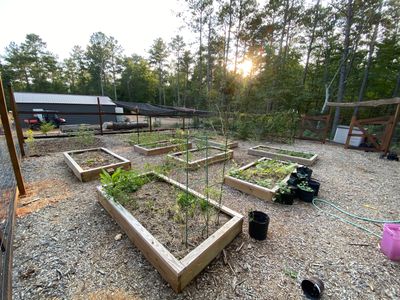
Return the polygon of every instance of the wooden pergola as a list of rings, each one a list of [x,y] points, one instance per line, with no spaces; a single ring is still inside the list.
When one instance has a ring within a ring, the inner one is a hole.
[[[356,115],[352,117],[348,134],[345,145],[345,148],[354,148],[350,146],[350,139],[355,136],[362,137],[366,139],[374,148],[358,147],[354,147],[355,149],[372,151],[388,153],[397,123],[400,121],[400,97],[395,98],[374,100],[358,102],[345,103],[327,102],[327,106],[332,107],[350,108],[355,109],[361,107],[377,107],[385,105],[396,105],[396,109],[394,115],[364,119],[358,119]],[[367,125],[384,125],[385,129],[380,141],[379,142],[378,137],[368,131],[365,127]],[[357,127],[362,133],[353,133],[354,127]]]

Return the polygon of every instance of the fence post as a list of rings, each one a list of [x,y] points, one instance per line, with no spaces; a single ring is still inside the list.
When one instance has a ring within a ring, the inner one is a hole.
[[[185,118],[183,116],[183,124],[182,122],[183,126],[183,130],[185,131]]]
[[[3,86],[1,76],[0,79],[0,114],[8,149],[14,172],[15,177],[20,195],[25,195],[26,193],[25,187],[17,154],[14,142],[12,135],[11,127],[9,121],[7,110]]]
[[[152,132],[152,118],[153,117],[149,116],[149,122],[150,132]]]
[[[16,105],[13,88],[11,83],[8,84],[9,89],[10,99],[10,103],[14,118],[17,136],[20,150],[22,156],[25,156],[24,145],[24,139],[22,129],[19,121],[17,108]]]
[[[98,111],[99,115],[99,119],[100,131],[101,135],[103,135],[103,130],[102,126],[103,122],[102,117],[102,113],[101,108],[100,101],[99,97],[97,97]]]

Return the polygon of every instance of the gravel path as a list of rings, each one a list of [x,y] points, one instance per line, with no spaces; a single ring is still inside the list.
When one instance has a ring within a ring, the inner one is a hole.
[[[318,211],[309,204],[297,202],[291,207],[263,201],[224,185],[223,204],[245,215],[243,233],[226,248],[229,265],[225,265],[222,257],[218,257],[178,296],[148,262],[96,200],[95,188],[97,181],[81,183],[63,161],[62,152],[37,157],[28,158],[23,161],[23,171],[29,187],[29,196],[20,201],[19,217],[16,226],[13,275],[14,299],[250,299],[303,299],[300,283],[304,277],[319,276],[325,283],[324,299],[400,299],[400,264],[389,261],[378,249],[378,239],[356,228],[333,219]],[[321,181],[320,197],[334,202],[346,210],[372,218],[400,219],[399,209],[400,199],[400,163],[380,159],[378,154],[344,149],[336,145],[298,141],[293,145],[270,144],[288,149],[317,153],[321,159],[313,166],[314,177]],[[164,156],[147,157],[136,154],[127,142],[128,135],[101,136],[101,143],[109,149],[131,160],[134,168],[145,169],[145,164],[158,164],[164,160]],[[271,218],[267,241],[261,242],[250,239],[248,233],[247,212],[252,209],[266,211]],[[247,155],[247,148],[260,143],[240,142],[240,147],[234,150],[234,160],[227,164],[228,170],[235,164],[242,165],[259,158]],[[201,178],[205,178],[204,170],[190,171],[190,186],[200,192],[205,188]],[[209,169],[211,183],[217,183],[220,179],[222,164],[214,164]],[[172,178],[184,183],[185,174],[176,170],[171,173]],[[383,226],[367,224],[368,228],[380,234]],[[115,298],[106,298],[111,293],[115,293]],[[114,239],[119,234],[123,234],[121,239]],[[63,139],[63,145],[69,144]]]

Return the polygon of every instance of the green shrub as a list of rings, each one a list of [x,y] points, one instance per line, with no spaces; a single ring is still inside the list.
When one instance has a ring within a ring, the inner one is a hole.
[[[80,125],[78,132],[76,136],[80,144],[84,145],[85,146],[89,146],[93,144],[95,140],[95,136],[93,131],[84,127],[85,126]]]
[[[48,135],[46,134],[55,128],[53,124],[52,123],[44,122],[40,125],[40,130],[43,134]]]

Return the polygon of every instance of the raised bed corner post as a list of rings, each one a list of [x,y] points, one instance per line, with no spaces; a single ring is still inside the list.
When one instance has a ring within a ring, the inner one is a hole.
[[[103,130],[102,126],[103,122],[102,118],[102,114],[100,102],[100,98],[98,97],[97,96],[98,111],[99,117],[100,133],[102,136],[103,134]]]
[[[15,146],[9,121],[7,110],[2,80],[0,76],[0,111],[1,119],[3,126],[5,136],[9,153],[14,172],[15,177],[20,195],[25,195],[26,191],[24,182]]]
[[[24,158],[25,155],[24,144],[24,138],[21,126],[19,120],[19,118],[15,100],[13,88],[11,83],[8,83],[9,92],[10,98],[10,103],[14,119],[16,132],[17,134],[18,142],[21,154]]]

